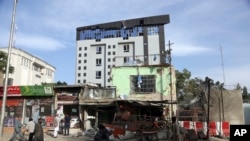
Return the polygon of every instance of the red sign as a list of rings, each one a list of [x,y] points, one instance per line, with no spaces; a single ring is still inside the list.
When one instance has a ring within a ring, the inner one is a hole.
[[[7,89],[7,96],[21,96],[21,94],[20,87],[18,86],[8,86]],[[4,88],[5,87],[0,87],[0,96],[3,96]]]
[[[23,100],[16,99],[14,100],[15,99],[8,100],[7,98],[6,105],[8,107],[17,106],[21,106],[23,104]],[[2,105],[2,101],[0,101],[0,108]]]

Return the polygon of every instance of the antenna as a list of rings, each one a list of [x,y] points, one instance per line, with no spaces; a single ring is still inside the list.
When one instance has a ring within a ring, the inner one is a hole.
[[[221,58],[222,66],[223,76],[224,86],[225,84],[225,77],[224,66],[223,57],[222,48],[220,44],[220,48]]]

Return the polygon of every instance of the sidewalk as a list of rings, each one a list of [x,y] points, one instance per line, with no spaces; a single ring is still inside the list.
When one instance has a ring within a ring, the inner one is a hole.
[[[65,136],[61,134],[60,135],[59,133],[57,138],[53,138],[53,137],[47,134],[47,132],[44,132],[44,141],[93,141],[93,138],[85,136],[78,136],[77,138],[77,131],[78,133],[79,129],[70,129],[70,134],[69,136]],[[9,141],[9,140],[11,137],[13,133],[9,132],[4,132],[3,135],[3,141]],[[25,134],[25,139],[28,139],[28,134]]]

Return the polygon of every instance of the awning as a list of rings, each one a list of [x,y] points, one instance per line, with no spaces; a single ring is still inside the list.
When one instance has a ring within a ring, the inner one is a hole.
[[[171,104],[171,102],[166,100],[164,101],[146,101],[130,100],[106,100],[100,99],[97,99],[93,100],[84,100],[83,102],[83,100],[79,102],[79,105],[83,105],[84,107],[84,105],[88,106],[86,105],[99,106],[115,106],[117,103],[124,102],[130,103],[131,105],[138,106],[162,106],[164,104]],[[173,101],[172,104],[177,104],[177,102],[175,101]]]

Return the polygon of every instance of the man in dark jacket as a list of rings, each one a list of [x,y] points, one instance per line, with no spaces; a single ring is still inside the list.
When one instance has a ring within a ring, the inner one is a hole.
[[[38,121],[39,122],[35,124],[34,137],[34,141],[44,141],[44,137],[43,128],[41,124],[42,124],[42,118],[39,118]]]
[[[104,125],[100,125],[98,126],[99,130],[94,137],[94,141],[110,141],[109,137],[111,134],[106,128]]]
[[[65,136],[69,135],[70,121],[71,119],[69,115],[67,114],[66,113],[64,120],[64,134]]]

